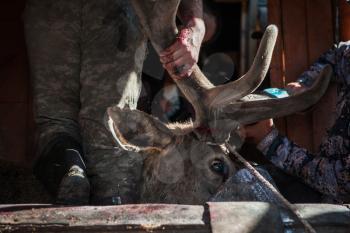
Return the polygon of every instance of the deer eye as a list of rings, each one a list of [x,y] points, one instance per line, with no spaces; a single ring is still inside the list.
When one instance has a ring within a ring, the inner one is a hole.
[[[214,160],[213,160],[210,166],[210,168],[211,170],[224,178],[224,181],[227,180],[229,171],[227,170],[229,170],[227,166],[222,160],[216,159]]]

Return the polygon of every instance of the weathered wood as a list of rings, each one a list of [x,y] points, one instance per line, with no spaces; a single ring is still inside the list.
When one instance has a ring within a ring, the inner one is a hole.
[[[294,1],[278,0],[269,0],[269,21],[278,25],[281,33],[280,40],[277,44],[271,69],[271,82],[272,86],[280,86],[293,81],[315,61],[320,55],[331,47],[333,43],[333,24],[332,1],[328,0],[309,0],[305,1],[301,0]],[[329,113],[333,111],[335,107],[336,95],[334,84],[329,89],[327,93],[312,110],[303,114],[296,114],[287,118],[287,135],[297,143],[311,150],[316,150],[330,125],[333,121],[334,115]],[[322,26],[319,25],[322,21]]]
[[[319,233],[348,233],[350,228],[350,209],[346,206],[326,204],[297,204],[295,205],[299,212],[315,229]],[[302,227],[300,223],[293,220],[288,217],[283,217],[283,221],[285,226],[285,232],[289,232],[293,230],[293,232],[299,233],[304,232]]]
[[[334,36],[333,27],[333,23],[332,4],[331,0],[306,0],[306,11],[307,17],[306,21],[307,31],[307,40],[308,50],[308,62],[310,65],[323,53],[328,50],[333,46],[334,41],[333,34]],[[322,23],[320,26],[320,21]]]
[[[308,57],[307,36],[306,13],[305,9],[306,5],[306,1],[302,0],[297,0],[293,1],[283,0],[281,3],[281,8],[283,28],[284,53],[285,55],[285,71],[286,83],[292,82],[296,80],[300,74],[308,68]],[[312,115],[308,113],[303,115],[297,114],[287,117],[287,133],[288,137],[300,145],[309,149],[313,149],[312,130]]]
[[[339,1],[340,15],[340,40],[345,41],[350,40],[350,4],[348,3],[344,0],[345,1]]]
[[[281,15],[281,0],[268,0],[268,17],[269,23],[274,24],[279,28],[279,36],[275,45],[275,49],[270,67],[270,82],[272,87],[284,88],[285,84],[285,67],[283,41],[283,31]],[[284,134],[286,134],[286,117],[275,119],[275,123],[278,129]]]
[[[41,208],[26,206],[24,210],[14,210],[7,206],[6,208],[0,208],[0,232],[81,232],[85,231],[90,232],[191,232],[193,233],[210,232],[210,226],[206,221],[204,207],[200,206],[170,205],[131,205],[103,207],[67,207],[63,208],[55,207],[48,208],[44,206]]]
[[[253,232],[287,232],[293,229],[293,232],[304,232],[302,227],[295,219],[290,217],[287,212],[279,210],[267,203],[241,202],[228,202],[226,203],[208,203],[209,209],[201,206],[156,204],[95,207],[91,206],[81,207],[56,207],[48,205],[28,205],[0,206],[0,232],[100,232],[172,232],[184,232],[199,233],[204,232],[223,233],[228,232],[232,233]],[[348,233],[350,228],[350,211],[348,207],[339,205],[317,204],[300,204],[295,206],[304,219],[308,220],[317,231],[323,233]],[[281,213],[282,218],[278,219]]]
[[[269,16],[268,14],[269,23],[274,24],[278,27],[279,31],[279,35],[277,39],[270,67],[270,81],[272,86],[276,87],[283,88],[285,84],[285,78],[284,74],[285,70],[284,64],[283,43],[283,32],[281,14],[281,0],[270,0],[268,3],[268,8]]]
[[[306,5],[307,23],[307,28],[308,62],[310,66],[313,63],[318,59],[320,55],[328,50],[333,46],[334,40],[333,36],[334,34],[333,25],[332,2],[331,0],[307,0]],[[317,151],[322,139],[326,134],[326,130],[334,123],[336,99],[336,88],[335,84],[331,84],[327,92],[319,102],[313,108],[312,114],[313,130],[313,150]],[[320,22],[322,22],[322,26],[320,26]]]
[[[235,232],[246,233],[274,233],[283,232],[283,225],[280,216],[279,210],[275,207],[267,203],[249,202],[238,202],[233,204],[212,202],[213,203],[208,203],[210,214],[210,220],[212,228],[212,233],[231,233]]]

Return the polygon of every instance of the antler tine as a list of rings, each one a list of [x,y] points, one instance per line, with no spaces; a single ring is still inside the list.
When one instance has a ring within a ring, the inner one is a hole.
[[[248,124],[256,122],[264,119],[280,117],[304,110],[316,103],[324,94],[326,92],[329,83],[332,76],[332,69],[330,65],[325,65],[321,71],[316,81],[311,88],[301,93],[284,98],[278,99],[277,98],[242,102],[236,102],[226,106],[220,110],[221,116],[219,117],[226,119],[234,119],[241,124]]]
[[[267,27],[252,65],[247,73],[239,79],[233,82],[223,85],[218,86],[214,88],[209,91],[210,105],[212,107],[221,105],[222,106],[236,100],[240,99],[256,90],[257,87],[261,84],[264,79],[269,68],[275,44],[277,39],[278,31],[277,27],[275,25],[271,25]]]

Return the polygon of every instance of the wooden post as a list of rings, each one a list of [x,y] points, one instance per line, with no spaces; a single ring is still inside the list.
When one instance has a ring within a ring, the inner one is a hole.
[[[311,64],[324,52],[331,48],[334,42],[334,28],[333,23],[334,19],[334,15],[332,11],[332,0],[297,0],[293,1],[285,0],[269,0],[269,17],[270,23],[276,24],[280,30],[280,36],[276,48],[271,67],[271,85],[275,87],[282,87],[287,83],[295,81],[301,73],[308,69]],[[282,129],[289,138],[298,144],[312,151],[316,151],[323,137],[333,121],[336,97],[336,87],[332,84],[330,89],[317,105],[310,111],[300,114],[301,113],[286,117],[285,124],[281,124],[279,119],[278,129]]]
[[[307,0],[306,10],[307,18],[306,25],[307,23],[308,51],[309,56],[308,59],[308,64],[310,65],[316,61],[323,53],[332,48],[334,42],[334,29],[333,25],[334,19],[334,15],[332,11],[332,1],[328,0]],[[317,151],[319,146],[327,131],[332,125],[335,119],[336,95],[336,84],[332,83],[326,93],[317,104],[313,107],[312,116],[312,122],[313,150]]]
[[[283,42],[283,33],[281,7],[281,0],[269,0],[268,3],[268,17],[269,23],[274,24],[278,27],[279,31],[279,35],[276,42],[275,49],[272,59],[270,67],[270,80],[271,86],[281,88],[285,87],[285,66]],[[274,120],[277,127],[282,133],[286,134],[286,118],[280,118]]]
[[[340,19],[340,38],[342,41],[346,41],[350,40],[350,3],[347,3],[346,0],[339,0]]]
[[[289,1],[287,0],[282,0],[281,3],[282,25],[283,29],[282,34],[284,45],[285,67],[285,82],[287,83],[295,81],[301,73],[308,68],[308,59],[309,55],[308,50],[307,28],[306,1],[302,0]],[[312,116],[309,112],[304,114],[296,114],[287,117],[287,135],[291,140],[308,149],[313,149],[312,130]]]

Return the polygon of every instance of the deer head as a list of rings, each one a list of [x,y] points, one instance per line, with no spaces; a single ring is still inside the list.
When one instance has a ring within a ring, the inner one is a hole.
[[[194,204],[203,203],[218,190],[228,177],[235,173],[237,167],[227,156],[227,150],[221,145],[228,141],[231,135],[237,133],[237,129],[240,125],[252,123],[264,119],[278,117],[302,110],[315,103],[324,93],[330,80],[331,68],[326,66],[317,82],[308,91],[282,99],[271,99],[266,97],[261,99],[254,98],[250,95],[262,82],[268,70],[277,36],[277,28],[272,25],[267,28],[261,42],[252,66],[246,74],[236,81],[220,86],[213,86],[196,66],[190,77],[181,79],[172,77],[177,85],[195,109],[195,118],[193,122],[166,125],[148,114],[139,111],[114,107],[108,109],[108,125],[114,137],[125,150],[138,151],[144,158],[143,182],[141,189],[141,202],[189,203]],[[175,20],[177,10],[180,0],[131,0],[145,32],[158,53],[169,46],[175,40],[177,32]]]
[[[113,107],[108,109],[109,120],[108,125],[114,136],[123,149],[137,152],[144,158],[143,173],[143,180],[141,184],[141,198],[140,202],[149,203],[157,203],[161,202],[170,203],[178,203],[199,204],[209,199],[226,180],[230,176],[235,172],[236,168],[221,146],[208,144],[197,139],[196,135],[192,133],[181,134],[183,130],[188,131],[194,126],[190,123],[182,124],[166,125],[157,119],[143,112],[137,110],[121,109],[118,107]]]

